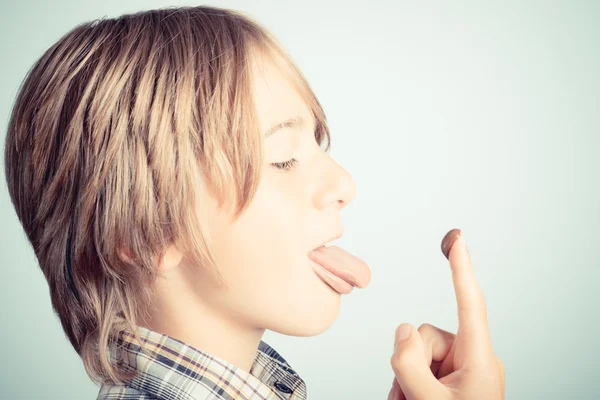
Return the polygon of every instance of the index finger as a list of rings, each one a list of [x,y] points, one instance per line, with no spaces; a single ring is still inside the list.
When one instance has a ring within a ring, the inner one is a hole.
[[[442,241],[442,251],[450,263],[458,308],[459,331],[460,340],[464,342],[468,355],[479,356],[487,353],[491,348],[491,343],[487,318],[485,299],[476,279],[469,252],[460,229],[452,229],[447,233]]]

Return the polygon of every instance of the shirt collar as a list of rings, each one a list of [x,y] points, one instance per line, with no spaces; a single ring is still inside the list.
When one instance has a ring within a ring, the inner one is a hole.
[[[122,368],[136,371],[136,377],[128,383],[129,387],[160,399],[207,399],[211,394],[220,399],[250,399],[279,400],[283,399],[302,400],[306,399],[306,384],[280,354],[261,339],[256,356],[249,373],[222,359],[195,348],[177,339],[140,326],[138,332],[144,348],[140,347],[134,335],[129,330],[123,330],[117,342],[112,344],[109,351],[111,358]]]

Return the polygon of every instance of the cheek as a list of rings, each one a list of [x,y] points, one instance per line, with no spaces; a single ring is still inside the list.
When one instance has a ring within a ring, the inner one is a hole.
[[[231,227],[231,239],[239,246],[243,248],[257,260],[264,261],[270,259],[279,263],[289,257],[297,255],[299,251],[305,247],[305,233],[306,207],[305,202],[298,190],[291,187],[292,177],[288,177],[284,182],[279,182],[287,176],[278,176],[284,174],[279,174],[273,179],[265,178],[261,184],[251,205],[246,211]]]
[[[306,234],[305,217],[299,207],[291,202],[277,201],[282,199],[272,198],[270,203],[263,202],[254,204],[232,225],[222,232],[217,256],[234,293],[240,294],[240,299],[256,296],[256,289],[262,287],[261,298],[286,296],[294,286],[299,288],[310,282],[312,270],[308,269]]]
[[[242,313],[254,321],[265,325],[277,319],[288,320],[292,315],[315,319],[315,309],[325,305],[324,309],[318,312],[328,315],[327,308],[334,312],[339,301],[339,295],[332,292],[315,274],[308,262],[307,253],[309,246],[315,246],[313,234],[315,227],[309,225],[309,221],[316,221],[315,215],[310,215],[310,203],[307,199],[307,190],[297,187],[293,177],[277,173],[275,178],[271,177],[262,182],[252,203],[232,225],[224,218],[217,220],[212,228],[215,252],[222,270],[230,285],[230,291],[224,294],[222,300],[230,310]],[[282,182],[269,181],[269,179],[277,180]]]
[[[217,255],[221,266],[230,285],[230,290],[219,298],[219,303],[231,313],[253,325],[288,335],[308,336],[320,333],[333,323],[339,310],[340,296],[328,287],[315,274],[310,266],[306,255],[308,246],[305,236],[307,228],[304,224],[306,219],[302,213],[283,208],[266,208],[260,209],[255,207],[242,216],[236,223],[223,233]]]
[[[255,207],[247,211],[233,226],[227,239],[228,244],[223,250],[223,255],[234,269],[243,269],[237,273],[239,280],[254,283],[259,281],[266,285],[288,279],[290,274],[299,267],[300,257],[305,246],[303,233],[305,228],[301,224],[303,215],[292,207],[274,201],[267,207]]]
[[[314,272],[310,266],[305,250],[289,244],[282,238],[272,237],[274,243],[281,244],[275,247],[263,238],[255,237],[239,243],[239,251],[229,253],[226,257],[229,270],[228,279],[231,285],[231,289],[225,301],[229,310],[242,318],[252,325],[288,335],[309,336],[320,333],[333,323],[338,313],[341,296],[326,285]]]

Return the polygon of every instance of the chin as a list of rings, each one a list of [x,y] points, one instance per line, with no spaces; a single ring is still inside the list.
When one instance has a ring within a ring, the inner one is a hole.
[[[341,294],[332,291],[331,296],[325,299],[320,299],[316,296],[312,300],[317,303],[311,307],[306,307],[306,304],[299,305],[300,310],[293,311],[289,309],[284,315],[273,323],[273,326],[266,328],[272,331],[289,336],[308,337],[318,335],[326,331],[329,327],[333,325],[339,314],[341,299]]]

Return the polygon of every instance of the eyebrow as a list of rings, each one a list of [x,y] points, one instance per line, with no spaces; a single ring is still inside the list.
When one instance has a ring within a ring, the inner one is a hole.
[[[304,119],[300,116],[295,116],[277,124],[268,129],[264,135],[265,138],[270,136],[277,132],[278,131],[284,128],[294,128],[302,124],[303,120]]]

